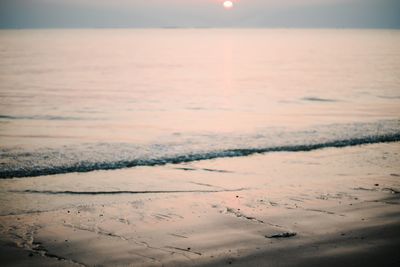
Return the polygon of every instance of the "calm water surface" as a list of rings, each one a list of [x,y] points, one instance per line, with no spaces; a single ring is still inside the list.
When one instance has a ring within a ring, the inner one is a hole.
[[[400,139],[400,31],[378,30],[328,30],[172,29],[154,30],[34,30],[0,31],[0,177],[26,176],[159,164],[225,156],[247,155],[259,151],[282,150],[305,150],[320,147]]]

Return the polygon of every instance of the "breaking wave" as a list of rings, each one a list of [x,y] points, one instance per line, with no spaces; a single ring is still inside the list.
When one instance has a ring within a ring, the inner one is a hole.
[[[98,143],[64,146],[58,149],[54,148],[43,148],[32,151],[26,151],[19,148],[0,149],[0,178],[28,177],[76,172],[86,172],[98,170],[109,170],[142,166],[151,166],[181,163],[227,157],[241,157],[259,153],[278,152],[300,152],[326,148],[339,148],[367,144],[400,141],[400,132],[399,121],[392,120],[373,123],[339,124],[321,126],[303,131],[291,132],[269,129],[253,134],[244,135],[240,134],[222,135],[215,135],[181,136],[177,139],[168,139],[163,143],[143,145],[120,143]]]

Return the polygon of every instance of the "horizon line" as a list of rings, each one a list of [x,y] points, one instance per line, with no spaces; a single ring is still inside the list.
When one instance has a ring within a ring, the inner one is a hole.
[[[88,27],[28,27],[1,27],[0,25],[0,30],[104,30],[112,30],[135,29],[163,29],[167,30],[180,29],[284,29],[288,30],[293,29],[310,29],[341,30],[400,30],[400,27],[349,27],[345,26],[341,27],[326,27],[322,26],[318,27],[310,27],[276,26],[217,26],[219,27],[211,26],[148,26],[150,27],[142,26],[132,26],[102,27],[98,26]]]

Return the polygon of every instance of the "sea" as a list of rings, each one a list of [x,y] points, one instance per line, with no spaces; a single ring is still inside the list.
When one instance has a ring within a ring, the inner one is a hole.
[[[152,166],[228,157],[242,157],[260,153],[273,153],[281,151],[301,152],[330,147],[342,147],[382,142],[400,141],[400,30],[334,29],[43,29],[39,30],[0,30],[0,178],[32,177],[45,175]]]

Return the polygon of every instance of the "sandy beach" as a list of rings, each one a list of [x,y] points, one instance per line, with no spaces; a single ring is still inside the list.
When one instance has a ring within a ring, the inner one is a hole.
[[[30,178],[4,179],[0,181],[1,211],[0,223],[1,247],[0,260],[4,266],[254,266],[394,266],[400,262],[397,252],[400,244],[400,212],[399,208],[400,174],[400,143],[384,143],[342,148],[329,148],[307,152],[289,152],[269,153],[245,157],[216,159],[181,164],[84,173],[74,173]]]
[[[367,267],[400,266],[400,37],[400,0],[299,0],[295,1],[237,0],[150,0],[0,0],[0,267],[82,266],[87,267],[214,267],[227,266],[250,267]]]

